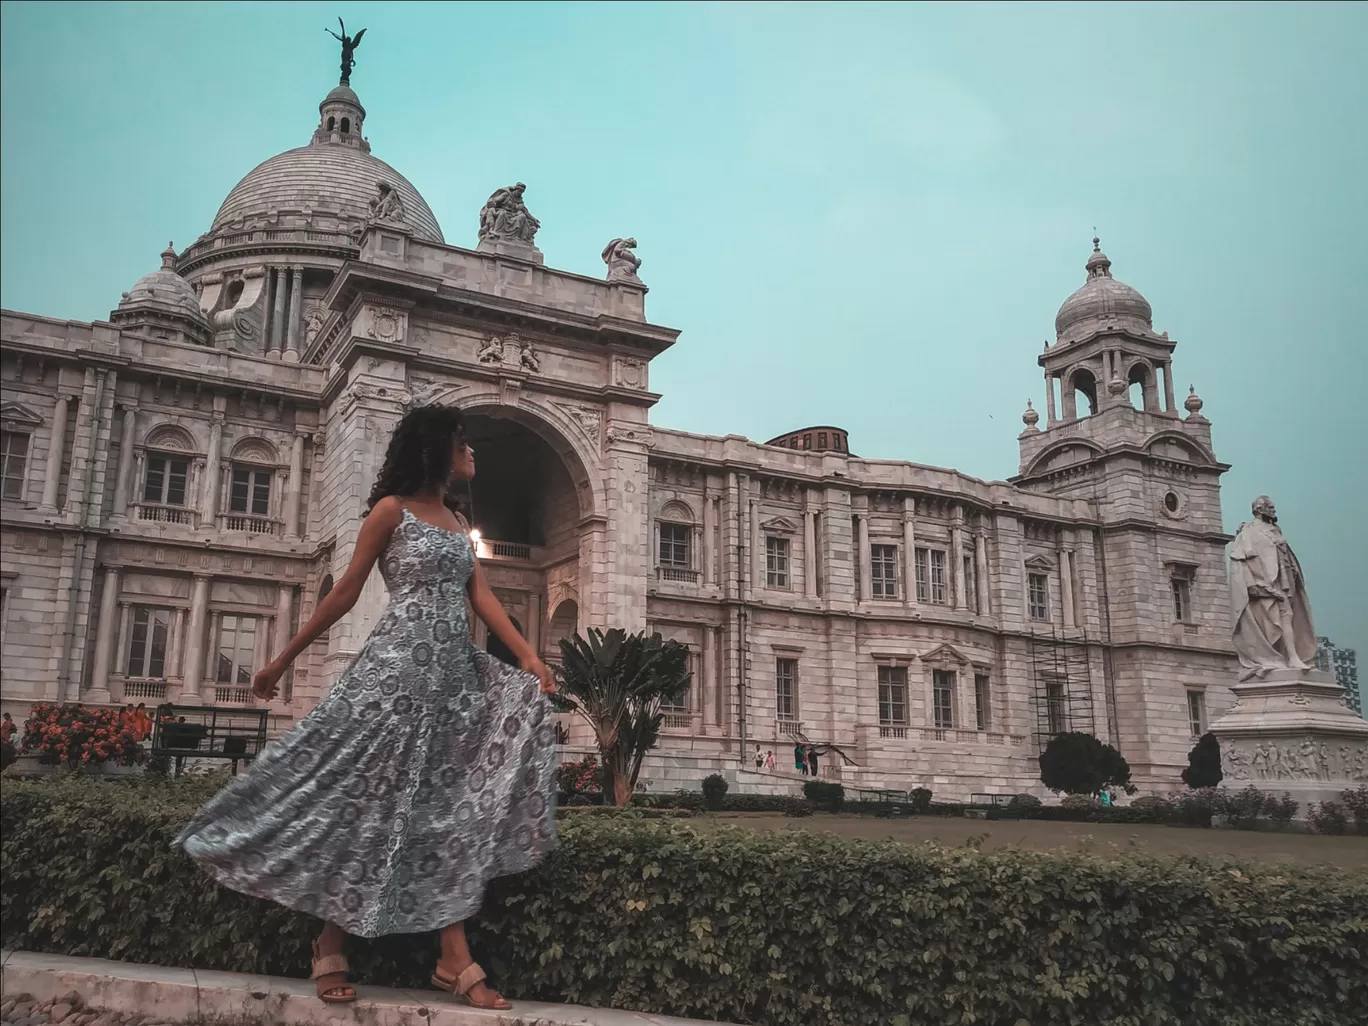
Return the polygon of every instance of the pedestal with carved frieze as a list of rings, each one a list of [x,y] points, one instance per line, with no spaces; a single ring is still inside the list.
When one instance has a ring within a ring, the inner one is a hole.
[[[1301,803],[1300,814],[1305,814],[1308,803],[1335,799],[1341,791],[1368,783],[1368,723],[1345,705],[1343,689],[1331,675],[1320,670],[1274,670],[1263,679],[1234,685],[1235,704],[1209,727],[1220,742],[1224,786],[1235,789],[1250,785],[1272,792],[1288,792]]]

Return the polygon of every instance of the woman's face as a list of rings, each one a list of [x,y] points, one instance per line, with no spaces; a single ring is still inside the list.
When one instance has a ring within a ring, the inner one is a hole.
[[[452,450],[452,456],[451,477],[453,481],[469,481],[475,476],[475,464],[473,451],[469,445],[457,441]]]

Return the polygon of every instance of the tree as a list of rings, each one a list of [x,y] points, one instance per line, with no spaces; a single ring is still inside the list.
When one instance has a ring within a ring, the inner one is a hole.
[[[1054,736],[1039,757],[1042,783],[1052,791],[1083,795],[1096,794],[1105,787],[1120,786],[1129,793],[1136,791],[1130,782],[1130,769],[1126,761],[1115,748],[1102,742],[1093,735],[1079,732],[1066,732]]]
[[[1189,754],[1189,766],[1182,771],[1182,780],[1188,787],[1195,789],[1219,786],[1223,778],[1219,741],[1214,734],[1209,732],[1202,735]]]
[[[657,744],[663,717],[661,705],[677,705],[684,700],[690,681],[687,647],[677,642],[663,640],[659,634],[628,634],[620,628],[604,632],[591,627],[584,638],[578,634],[561,642],[562,668],[554,703],[560,711],[574,712],[583,718],[594,731],[601,758],[605,798],[616,805],[626,805],[631,800],[645,755]]]

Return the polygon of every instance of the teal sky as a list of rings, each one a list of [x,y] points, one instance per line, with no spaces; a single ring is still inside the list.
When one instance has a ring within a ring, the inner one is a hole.
[[[337,44],[323,32],[340,15],[365,34],[352,82],[368,111],[366,131],[375,151],[423,192],[451,244],[474,245],[478,208],[495,187],[524,180],[548,264],[600,277],[602,244],[620,234],[638,237],[651,319],[683,330],[677,346],[653,364],[657,425],[763,439],[814,421],[845,426],[859,454],[942,465],[992,479],[1014,474],[1024,400],[1044,401],[1037,359],[1059,304],[1079,285],[1095,225],[1118,278],[1142,290],[1173,339],[1177,384],[1195,383],[1212,421],[1218,457],[1234,465],[1223,487],[1227,529],[1235,529],[1256,493],[1270,492],[1307,572],[1319,632],[1368,649],[1368,486],[1364,248],[1368,235],[1368,4],[754,5],[4,4],[0,38],[3,132],[0,300],[10,308],[81,320],[102,319],[171,238],[181,248],[207,229],[222,198],[260,160],[309,140],[320,98],[337,80]]]

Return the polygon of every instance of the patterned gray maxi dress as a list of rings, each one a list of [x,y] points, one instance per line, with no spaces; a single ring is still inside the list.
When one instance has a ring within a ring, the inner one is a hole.
[[[474,560],[468,537],[421,521],[406,510],[381,557],[381,571],[392,600],[356,658],[320,705],[199,810],[175,842],[224,886],[335,922],[349,933],[365,937],[433,930],[467,918],[478,910],[489,880],[531,868],[554,846],[554,741],[550,706],[535,677],[506,665],[472,646],[464,599]]]

